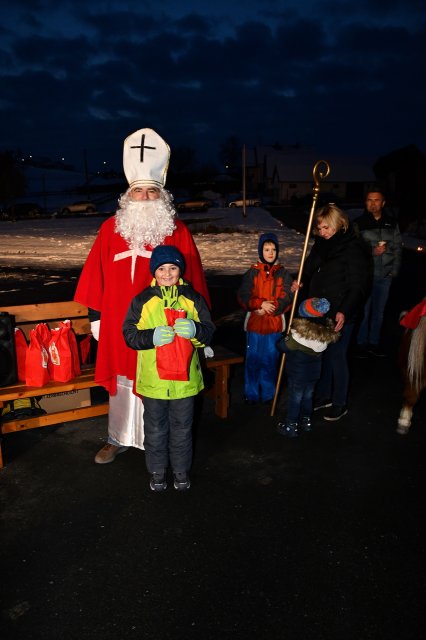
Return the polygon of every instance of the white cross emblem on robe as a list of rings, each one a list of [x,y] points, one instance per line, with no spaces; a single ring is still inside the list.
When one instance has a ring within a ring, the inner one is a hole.
[[[131,249],[114,255],[114,262],[122,260],[126,258],[131,257],[131,280],[133,284],[135,270],[136,260],[137,256],[143,257],[150,258],[152,254],[152,251],[148,251],[144,249]]]

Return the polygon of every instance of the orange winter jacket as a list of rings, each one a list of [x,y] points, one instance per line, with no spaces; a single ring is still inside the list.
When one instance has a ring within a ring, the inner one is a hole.
[[[243,276],[242,282],[237,292],[238,302],[248,312],[245,325],[247,331],[263,334],[282,332],[285,327],[283,314],[290,305],[293,295],[291,291],[292,277],[286,269],[280,264],[269,265],[259,261],[249,269]],[[276,305],[275,313],[259,315],[254,312],[261,308],[262,301],[271,301]]]

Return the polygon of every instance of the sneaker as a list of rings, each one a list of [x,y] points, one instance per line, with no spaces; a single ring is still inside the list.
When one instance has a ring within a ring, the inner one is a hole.
[[[336,421],[340,419],[345,416],[348,412],[347,406],[332,405],[329,411],[327,411],[325,415],[322,417],[326,420],[331,421]]]
[[[377,345],[369,345],[367,348],[368,353],[376,357],[385,357],[386,355],[384,351]]]
[[[306,432],[310,432],[312,431],[312,427],[311,420],[309,416],[305,416],[300,419],[299,426],[302,431]]]
[[[187,473],[185,472],[178,472],[174,473],[174,488],[179,491],[185,491],[189,489],[191,485],[189,477]]]
[[[115,445],[108,443],[101,448],[98,452],[95,457],[95,463],[102,464],[113,462],[118,454],[122,453],[128,450],[129,447],[125,446]]]
[[[289,438],[293,438],[298,437],[298,432],[297,423],[278,423],[277,428],[278,433],[283,436]]]
[[[150,483],[150,487],[152,491],[160,492],[165,490],[167,487],[166,475],[165,472],[154,472],[151,476]]]
[[[314,403],[313,410],[316,411],[320,409],[327,408],[332,406],[332,404],[331,400],[327,399],[318,399],[314,401]]]

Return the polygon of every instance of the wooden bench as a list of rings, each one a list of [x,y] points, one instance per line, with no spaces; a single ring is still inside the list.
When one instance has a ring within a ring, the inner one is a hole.
[[[22,329],[28,338],[30,330],[41,322],[47,323],[51,329],[57,327],[62,320],[69,319],[77,335],[86,335],[91,332],[87,308],[73,301],[62,302],[1,307],[0,311],[9,313],[15,317],[15,324]],[[65,383],[51,382],[42,387],[30,387],[21,382],[0,388],[0,409],[10,401],[26,398],[47,396],[53,394],[74,392],[100,386],[94,381],[95,371],[94,364],[83,366],[80,376]],[[213,385],[206,390],[206,395],[214,400],[216,416],[227,418],[229,403],[229,381],[231,365],[244,362],[244,358],[221,347],[215,347],[215,357],[205,360],[205,368],[214,372]],[[108,414],[108,401],[103,401],[98,404],[56,411],[35,417],[28,417],[0,423],[0,435],[9,433]],[[0,468],[4,467],[0,440]]]
[[[239,364],[244,362],[244,357],[234,353],[221,346],[213,346],[214,358],[207,358],[204,362],[206,369],[214,371],[214,379],[213,384],[210,388],[206,383],[205,395],[213,399],[215,404],[215,411],[216,415],[222,418],[227,418],[230,400],[229,387],[229,382],[231,366],[235,364]]]

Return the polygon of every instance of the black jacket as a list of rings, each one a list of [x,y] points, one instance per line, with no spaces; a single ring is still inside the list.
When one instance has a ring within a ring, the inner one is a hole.
[[[351,223],[346,233],[342,230],[335,233],[330,239],[326,240],[317,235],[313,246],[304,266],[303,279],[307,285],[306,297],[326,297],[330,303],[330,309],[327,315],[334,319],[337,312],[344,313],[346,322],[354,322],[357,315],[362,309],[371,287],[373,271],[372,258],[368,246],[357,234]]]
[[[374,278],[396,277],[400,269],[402,252],[402,243],[400,231],[397,223],[387,212],[383,211],[380,219],[376,221],[372,214],[365,210],[362,215],[354,221],[354,226],[359,229],[360,234],[367,243],[372,251],[379,241],[386,241],[386,252],[379,256],[373,256],[374,266]]]

